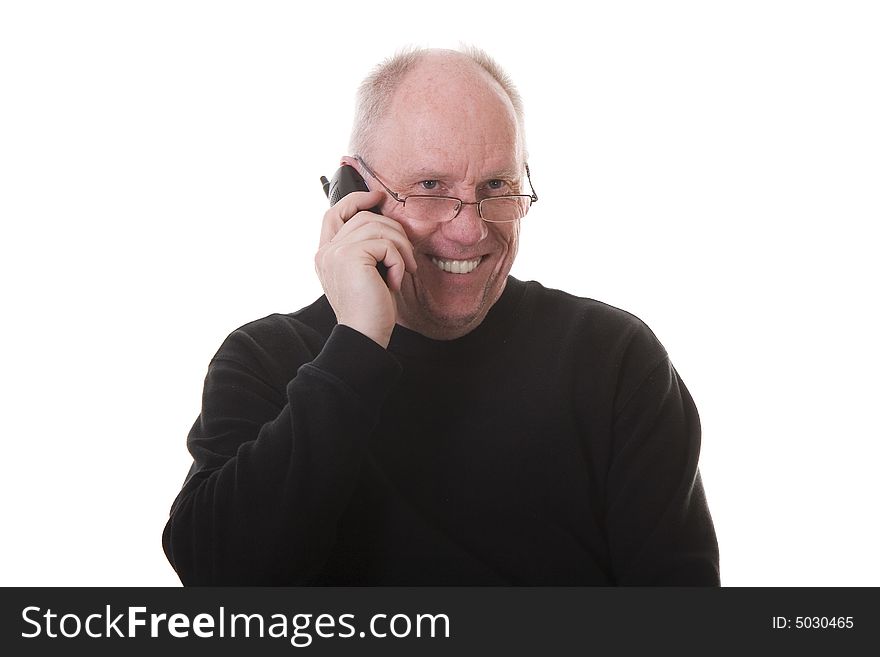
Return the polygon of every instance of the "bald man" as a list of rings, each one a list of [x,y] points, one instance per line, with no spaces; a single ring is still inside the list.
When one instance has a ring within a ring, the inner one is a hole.
[[[231,333],[209,365],[201,412],[186,441],[194,462],[163,534],[164,551],[184,584],[269,585],[718,585],[718,546],[699,474],[700,426],[695,405],[659,341],[639,319],[616,308],[510,277],[522,221],[538,198],[530,182],[520,96],[496,63],[480,51],[412,50],[381,64],[360,87],[350,154],[340,162],[357,170],[371,191],[348,194],[325,214],[315,264],[325,295],[299,312],[262,318]]]

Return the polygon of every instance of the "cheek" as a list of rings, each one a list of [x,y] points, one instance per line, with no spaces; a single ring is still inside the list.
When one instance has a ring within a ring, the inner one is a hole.
[[[407,237],[413,246],[417,246],[427,241],[439,227],[438,225],[426,224],[405,219],[398,215],[391,217],[403,227]]]
[[[508,252],[506,255],[507,259],[515,256],[518,250],[519,234],[520,224],[517,222],[510,225],[498,225],[496,239],[507,246]]]

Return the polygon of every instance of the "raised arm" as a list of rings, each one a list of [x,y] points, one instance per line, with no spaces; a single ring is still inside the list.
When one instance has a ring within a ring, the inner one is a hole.
[[[383,399],[399,373],[399,365],[385,350],[396,321],[391,289],[399,291],[405,270],[416,270],[412,246],[398,223],[370,211],[384,196],[380,192],[353,192],[325,212],[315,268],[338,323],[317,356],[314,338],[309,345],[307,326],[301,332],[255,323],[232,333],[213,360],[205,382],[202,410],[186,441],[195,461],[162,536],[165,552],[184,584],[307,584],[319,574],[334,543],[337,523],[355,488],[367,438],[375,425]],[[388,280],[383,280],[375,266],[384,263]]]
[[[231,334],[212,361],[205,382],[201,413],[186,441],[195,460],[163,534],[163,544],[167,557],[185,585],[306,585],[318,575],[335,540],[336,524],[355,488],[368,437],[377,420],[382,401],[399,374],[399,365],[386,351],[364,335],[346,326],[336,326],[317,358],[301,365],[289,382],[277,381],[279,346],[288,346],[280,361],[304,357],[290,352],[307,350],[293,330],[280,326],[263,326],[261,331],[239,330]]]

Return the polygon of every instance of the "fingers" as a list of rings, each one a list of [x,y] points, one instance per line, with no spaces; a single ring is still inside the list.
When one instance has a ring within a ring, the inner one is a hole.
[[[363,240],[356,242],[339,244],[338,247],[334,244],[330,248],[339,248],[335,255],[342,259],[348,259],[352,260],[363,258],[362,263],[375,273],[375,264],[379,262],[384,264],[387,270],[386,281],[389,288],[396,291],[400,290],[405,272],[407,268],[407,260],[406,251],[401,249],[391,240],[376,238]]]
[[[384,347],[387,343],[394,326],[396,313],[394,300],[389,290],[399,292],[407,271],[416,272],[417,264],[413,247],[402,225],[395,220],[372,211],[382,201],[382,192],[353,192],[342,199],[325,213],[321,234],[321,244],[315,256],[315,269],[339,323],[349,326],[368,336]],[[377,263],[383,263],[387,271],[384,281],[377,269]]]
[[[378,191],[370,192],[352,192],[341,199],[326,212],[323,219],[320,242],[320,247],[328,242],[343,226],[346,222],[361,211],[368,210],[380,204],[385,193]]]
[[[402,256],[404,268],[412,272],[417,271],[417,264],[412,245],[401,225],[395,221],[382,216],[364,212],[357,215],[346,224],[331,241],[331,243],[356,243],[377,240],[391,243]],[[384,262],[383,259],[376,262]],[[385,262],[386,266],[390,264]]]
[[[414,272],[417,268],[412,246],[400,228],[391,227],[379,222],[370,222],[338,239],[334,239],[319,249],[315,259],[316,269],[323,281],[325,272],[338,271],[352,271],[351,266],[358,270],[365,266],[379,281],[376,269],[376,263],[383,263],[387,269],[386,282],[389,288],[399,292],[406,271]]]

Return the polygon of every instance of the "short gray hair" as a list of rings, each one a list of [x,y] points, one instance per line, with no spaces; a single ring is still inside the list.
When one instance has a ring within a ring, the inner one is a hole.
[[[364,80],[359,87],[356,98],[355,116],[349,144],[352,154],[359,154],[367,157],[374,143],[376,128],[387,111],[394,94],[403,78],[428,54],[435,50],[417,47],[407,47],[399,51],[379,64]],[[524,156],[527,160],[527,151],[525,143],[524,116],[523,102],[519,93],[510,78],[497,62],[483,50],[470,45],[460,45],[456,51],[465,56],[484,70],[498,83],[510,100],[515,113]]]

